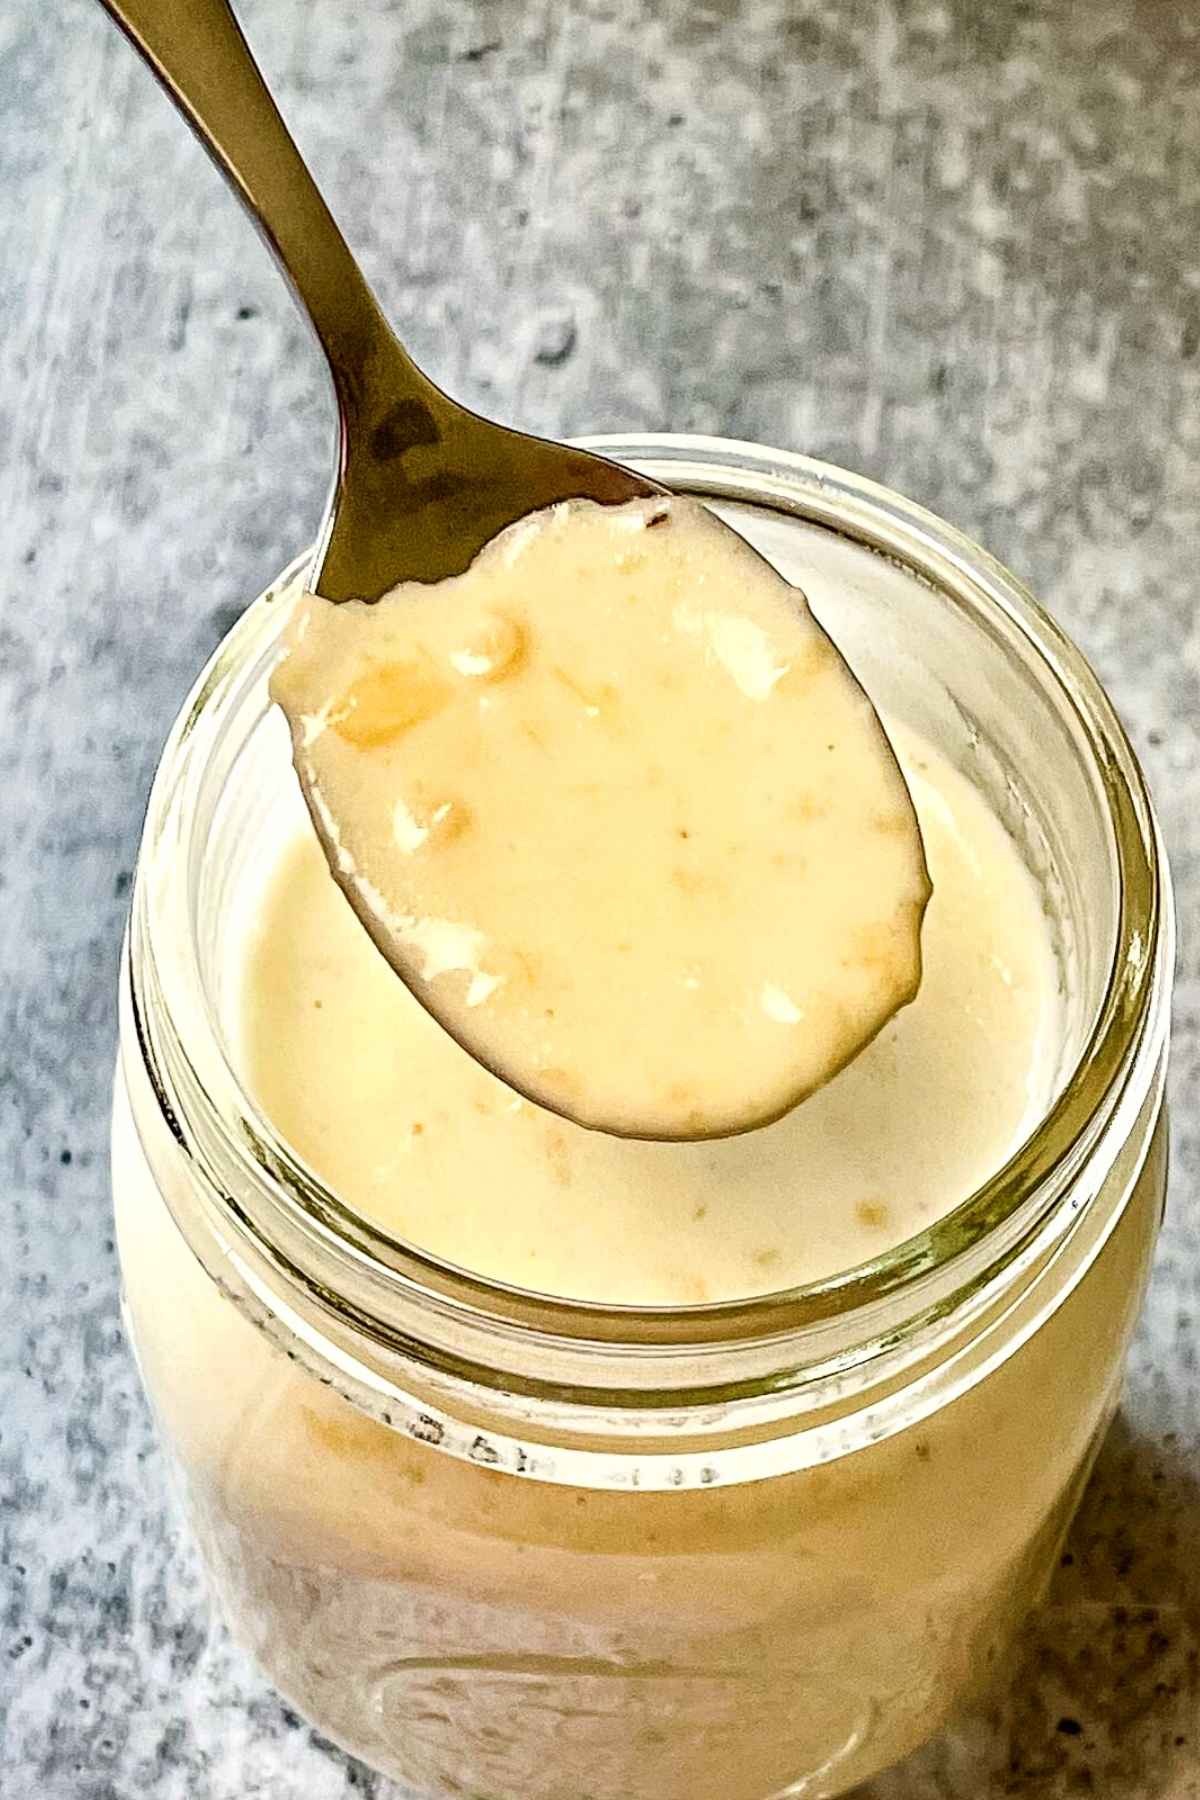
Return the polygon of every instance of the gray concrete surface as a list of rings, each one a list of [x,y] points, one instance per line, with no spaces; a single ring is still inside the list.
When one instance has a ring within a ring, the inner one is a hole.
[[[1017,1684],[989,1713],[871,1789],[871,1799],[1194,1800],[1200,1793],[1200,1115],[1200,639],[1195,598],[1200,551],[1200,13],[1178,0],[409,0],[256,0],[245,8],[250,35],[354,242],[421,360],[464,400],[548,432],[649,426],[722,431],[821,453],[881,477],[959,521],[1033,582],[1099,665],[1147,762],[1176,864],[1183,929],[1175,1057],[1173,1202],[1124,1405]],[[0,551],[0,1785],[4,1800],[385,1800],[386,1786],[328,1749],[269,1692],[207,1612],[193,1556],[165,1506],[160,1462],[119,1324],[104,1158],[117,944],[141,809],[157,750],[182,689],[227,622],[314,528],[324,488],[330,416],[318,361],[263,252],[185,132],[94,5],[0,10],[0,438],[5,520]]]

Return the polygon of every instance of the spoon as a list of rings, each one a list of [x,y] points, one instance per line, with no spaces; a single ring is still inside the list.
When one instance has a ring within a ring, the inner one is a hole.
[[[517,1092],[579,1124],[619,1135],[684,1139],[731,1135],[770,1122],[838,1071],[916,991],[920,976],[919,929],[928,889],[917,821],[898,766],[868,700],[795,591],[745,543],[695,506],[607,459],[489,422],[453,401],[420,371],[397,340],[284,125],[227,0],[101,0],[189,122],[260,228],[316,333],[328,364],[338,407],[338,454],[333,488],[307,580],[309,676],[320,685],[331,671],[333,639],[368,606],[380,642],[399,588],[412,598],[467,572],[504,529],[569,499],[611,508],[665,500],[641,526],[701,513],[690,534],[716,533],[698,575],[686,558],[676,568],[697,591],[723,561],[727,610],[705,613],[696,626],[741,643],[748,628],[767,642],[774,628],[751,626],[737,599],[766,579],[778,589],[760,602],[792,617],[783,637],[820,671],[820,703],[800,702],[808,733],[850,745],[838,764],[832,740],[808,756],[808,778],[820,764],[826,788],[850,787],[876,838],[857,869],[837,847],[853,808],[823,826],[809,799],[797,796],[798,813],[770,828],[798,838],[793,819],[802,817],[816,852],[840,861],[840,875],[807,898],[799,929],[831,910],[800,979],[801,1006],[756,973],[748,986],[730,956],[713,981],[732,988],[725,1013],[680,994],[702,983],[670,973],[665,958],[643,988],[603,969],[600,943],[629,892],[566,944],[568,963],[588,943],[596,980],[575,1011],[574,978],[537,999],[538,1058],[527,1067],[503,1006],[521,980],[479,972],[487,996],[500,986],[497,1035],[470,987],[464,1009],[435,979],[465,964],[444,959],[444,924],[455,908],[409,917],[382,909],[373,869],[350,856],[338,830],[348,819],[327,801],[329,709],[299,711],[285,700],[301,788],[332,873],[385,959],[453,1038]],[[594,1095],[578,1097],[578,1074],[552,1065],[545,1045],[563,1026],[559,992],[569,1019],[588,1020],[585,998],[599,1002],[600,1034],[611,1052],[593,1072]],[[546,819],[535,842],[560,854],[580,820],[570,789],[556,789],[550,774],[528,772],[523,799],[540,789]],[[772,887],[776,944],[794,937],[794,895],[777,876]],[[594,847],[585,839],[550,883],[554,897],[575,887]],[[758,1087],[758,1063],[740,1058],[748,1006],[774,1085]],[[526,865],[515,886],[536,896],[536,917],[516,924],[539,932],[551,898]],[[754,910],[748,898],[743,920],[722,910],[706,940],[734,943]],[[637,633],[620,650],[630,681],[653,653]],[[705,1050],[727,1016],[743,1034],[730,1040],[724,1067]],[[737,820],[762,764],[726,796],[726,812]],[[351,737],[364,740],[363,687],[352,683]],[[658,909],[662,896],[652,873],[633,931]],[[504,873],[514,846],[499,844],[483,855],[484,869]],[[701,803],[694,763],[679,770],[685,798]],[[625,791],[646,787],[636,742]],[[461,774],[460,740],[448,726],[450,778]],[[715,653],[702,645],[689,651],[695,669],[711,671]],[[451,923],[456,958],[463,936],[484,941],[482,933]],[[420,939],[423,968],[392,919]],[[635,1011],[612,1012],[611,996],[620,991]],[[777,768],[805,740],[787,737]],[[311,719],[320,720],[317,749],[308,755]],[[586,638],[589,614],[568,608]],[[510,953],[527,969],[531,960],[513,942]],[[398,690],[391,688],[383,708],[390,720]],[[387,796],[373,775],[371,804]],[[694,1080],[679,1080],[689,1051]],[[792,665],[783,657],[768,687]],[[368,684],[392,672],[376,664]],[[611,1075],[621,1093],[600,1092]],[[418,833],[426,838],[445,806]],[[644,1068],[634,1053],[650,1044]]]

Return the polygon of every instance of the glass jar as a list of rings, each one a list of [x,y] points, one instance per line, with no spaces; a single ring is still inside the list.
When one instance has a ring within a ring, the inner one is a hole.
[[[1057,1099],[1010,1163],[931,1228],[871,1262],[804,1288],[734,1303],[655,1309],[577,1304],[485,1282],[367,1224],[298,1161],[241,1083],[235,1046],[238,962],[230,926],[293,787],[285,733],[265,690],[297,565],[235,627],[202,674],[168,741],[148,808],[123,971],[112,1174],[129,1326],[214,1584],[233,1627],[280,1689],[330,1737],[423,1794],[493,1800],[745,1800],[841,1794],[916,1746],[990,1672],[1044,1587],[1110,1413],[1145,1282],[1164,1195],[1163,1083],[1173,949],[1168,873],[1140,771],[1109,703],[1077,651],[1011,577],[951,527],[871,483],[810,460],[708,438],[606,439],[599,447],[710,503],[787,572],[801,550],[827,558],[840,603],[826,622],[884,713],[923,732],[983,791],[1021,848],[1044,896],[1064,988]]]

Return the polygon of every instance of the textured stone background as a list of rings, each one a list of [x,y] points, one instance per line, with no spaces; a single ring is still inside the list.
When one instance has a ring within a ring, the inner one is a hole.
[[[1200,1794],[1200,1192],[1200,960],[1200,633],[1196,621],[1200,364],[1200,13],[1178,0],[257,0],[245,9],[251,37],[337,210],[418,357],[462,399],[545,431],[665,426],[749,436],[826,455],[881,477],[959,521],[1031,580],[1098,663],[1148,764],[1175,860],[1184,926],[1177,1014],[1173,1207],[1123,1409],[1014,1693],[956,1737],[871,1789],[872,1799],[1193,1800]],[[0,10],[0,440],[7,525],[0,539],[0,1791],[7,1800],[384,1800],[384,1785],[330,1751],[271,1695],[207,1615],[192,1556],[163,1506],[159,1459],[118,1323],[104,1156],[117,944],[141,806],[160,741],[186,681],[235,613],[315,527],[326,477],[330,415],[318,360],[263,252],[183,129],[95,6]]]

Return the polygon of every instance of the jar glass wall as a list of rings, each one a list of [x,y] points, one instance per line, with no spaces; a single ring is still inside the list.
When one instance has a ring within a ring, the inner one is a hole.
[[[366,1224],[299,1163],[243,1089],[236,1047],[239,959],[233,926],[296,804],[285,735],[264,688],[286,608],[286,582],[253,607],[212,660],[168,744],[150,805],[131,914],[114,1125],[114,1190],[131,1333],[208,1564],[230,1621],[274,1681],[332,1738],[423,1792],[518,1800],[748,1800],[842,1793],[919,1743],[992,1668],[1044,1584],[1112,1407],[1161,1212],[1164,1172],[1161,1098],[1173,939],[1165,868],[1141,778],[1125,738],[1087,667],[1009,576],[950,528],[871,484],[807,460],[710,440],[632,439],[605,448],[713,504],[782,568],[827,565],[840,610],[824,620],[886,717],[919,730],[985,794],[1038,879],[1064,989],[1054,1105],[1003,1171],[917,1238],[813,1287],[739,1303],[657,1310],[579,1305],[479,1281]]]

